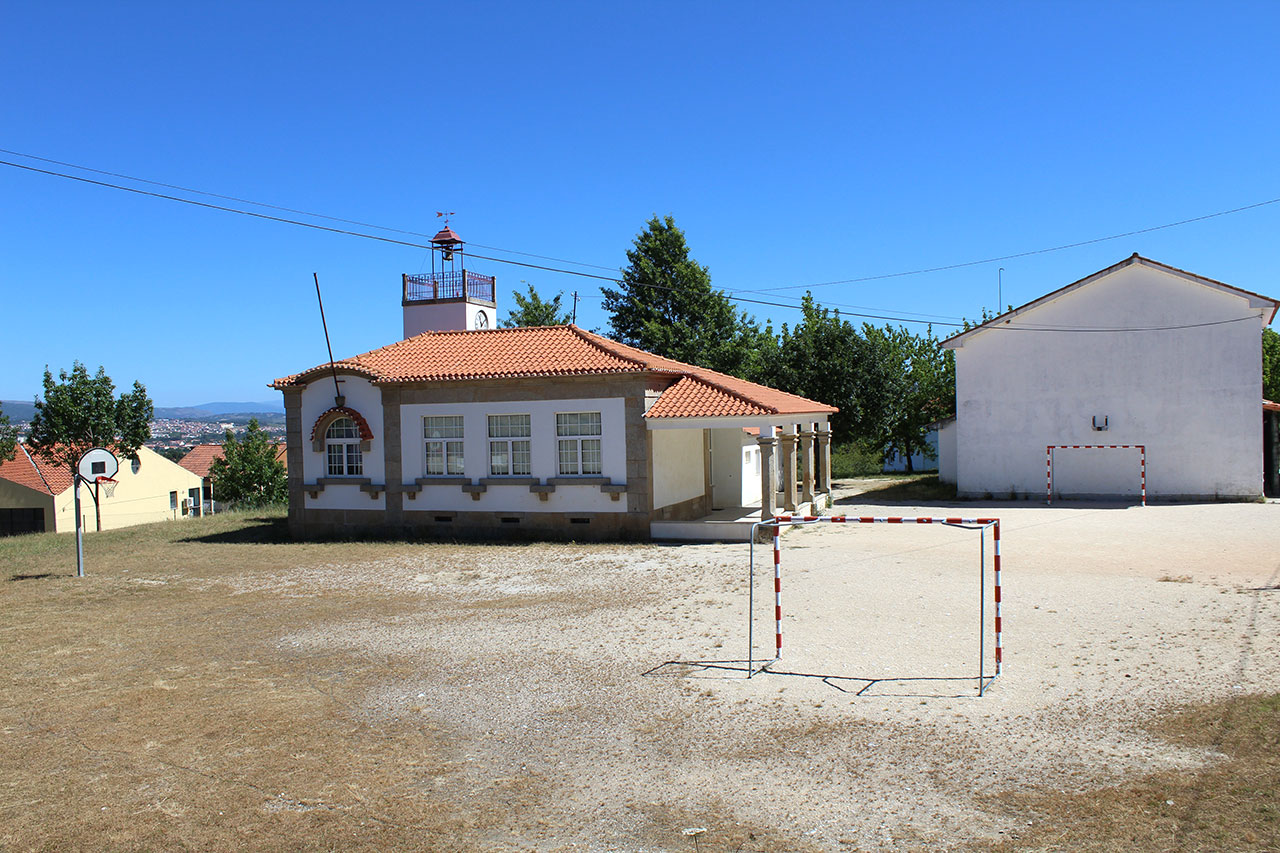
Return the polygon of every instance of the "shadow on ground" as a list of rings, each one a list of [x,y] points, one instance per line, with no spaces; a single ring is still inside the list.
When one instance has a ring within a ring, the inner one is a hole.
[[[768,676],[814,679],[841,693],[863,697],[935,698],[980,698],[996,679],[994,672],[987,672],[980,676],[899,676],[869,677],[790,671],[758,661],[753,664],[742,660],[718,660],[714,661],[666,661],[642,673],[642,677],[699,679],[703,678],[724,679]]]
[[[273,544],[292,543],[296,541],[289,535],[287,518],[282,516],[272,517],[263,516],[246,520],[245,524],[230,530],[187,537],[177,540],[188,543],[219,544]]]

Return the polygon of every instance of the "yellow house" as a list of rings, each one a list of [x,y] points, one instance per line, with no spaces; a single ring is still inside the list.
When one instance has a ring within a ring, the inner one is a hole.
[[[99,493],[102,529],[110,529],[178,518],[193,514],[191,509],[200,507],[201,478],[144,446],[139,449],[136,462],[121,457],[114,495],[109,498]],[[48,531],[63,532],[75,530],[72,472],[41,457],[24,445],[19,445],[14,459],[0,464],[0,535]],[[92,485],[81,485],[81,512],[85,530],[97,529]]]

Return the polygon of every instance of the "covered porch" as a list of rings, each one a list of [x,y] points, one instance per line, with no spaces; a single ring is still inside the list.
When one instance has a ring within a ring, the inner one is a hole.
[[[821,414],[683,418],[647,418],[653,489],[653,507],[650,529],[653,540],[692,541],[749,541],[753,523],[781,513],[815,514],[829,506],[831,489],[831,432],[825,413]]]

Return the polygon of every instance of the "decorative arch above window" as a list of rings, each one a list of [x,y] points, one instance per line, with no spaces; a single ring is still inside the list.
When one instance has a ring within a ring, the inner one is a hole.
[[[340,419],[349,419],[354,426],[360,440],[360,446],[363,451],[369,451],[374,435],[365,418],[357,411],[349,407],[343,406],[331,408],[320,415],[313,426],[310,439],[315,452],[324,452],[326,447],[326,434],[330,426]]]

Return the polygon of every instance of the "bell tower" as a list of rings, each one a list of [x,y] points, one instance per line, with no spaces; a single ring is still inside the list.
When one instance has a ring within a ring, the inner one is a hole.
[[[446,217],[444,226],[431,240],[431,272],[402,276],[403,331],[405,339],[428,331],[470,331],[497,328],[495,277],[482,275],[466,269],[463,240],[450,228]]]

